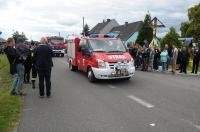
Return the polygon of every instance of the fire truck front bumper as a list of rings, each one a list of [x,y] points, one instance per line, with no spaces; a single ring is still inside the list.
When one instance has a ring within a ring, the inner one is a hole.
[[[129,68],[117,71],[113,69],[106,69],[96,68],[92,68],[94,75],[96,79],[117,79],[130,78],[134,77],[135,73],[135,67],[129,67]]]

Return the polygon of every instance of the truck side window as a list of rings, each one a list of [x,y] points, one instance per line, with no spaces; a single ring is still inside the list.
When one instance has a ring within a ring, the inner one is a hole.
[[[78,49],[80,53],[83,48],[85,49],[88,49],[89,47],[89,46],[86,40],[81,40],[79,44],[79,48]]]
[[[84,44],[83,40],[82,39],[79,43],[78,51],[81,52],[81,50]]]

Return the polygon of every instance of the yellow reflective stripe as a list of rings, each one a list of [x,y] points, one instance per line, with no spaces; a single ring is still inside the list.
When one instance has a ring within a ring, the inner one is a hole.
[[[31,80],[36,80],[36,78],[32,78]]]

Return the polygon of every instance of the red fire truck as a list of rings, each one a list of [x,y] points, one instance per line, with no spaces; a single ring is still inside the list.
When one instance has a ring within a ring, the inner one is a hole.
[[[78,69],[83,71],[87,73],[88,78],[90,82],[94,82],[97,79],[124,79],[128,80],[134,76],[135,72],[134,60],[128,52],[125,46],[120,39],[116,38],[110,38],[103,36],[105,37],[98,37],[92,38],[88,37],[76,38],[68,43],[67,57],[67,61],[69,64],[69,68],[72,72]]]
[[[67,44],[65,42],[63,37],[59,36],[48,36],[50,37],[46,37],[49,45],[51,46],[53,50],[54,56],[59,56],[64,57],[65,50],[67,46]]]

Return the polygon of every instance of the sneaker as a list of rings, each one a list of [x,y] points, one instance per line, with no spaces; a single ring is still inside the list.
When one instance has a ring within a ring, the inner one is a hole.
[[[22,96],[26,96],[26,94],[24,93],[20,93],[17,95]]]
[[[44,95],[41,96],[40,94],[39,98],[44,98]]]

